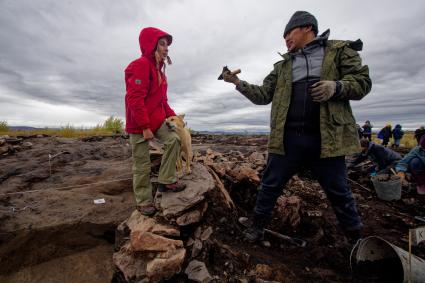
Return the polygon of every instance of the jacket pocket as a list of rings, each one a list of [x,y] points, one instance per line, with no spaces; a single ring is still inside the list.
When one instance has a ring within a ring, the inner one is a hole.
[[[144,139],[142,134],[131,134],[130,137],[130,142],[132,146],[132,152],[134,157],[137,158],[142,158],[146,156],[146,148],[148,148],[148,145],[146,140]],[[149,150],[147,153],[149,154]]]
[[[335,126],[341,126],[346,124],[347,123],[344,118],[340,115],[332,114],[332,121]]]
[[[358,142],[358,137],[356,128],[352,118],[345,116],[341,114],[337,115],[338,114],[332,114],[332,122],[334,130],[333,137],[335,144],[336,149],[339,151],[343,150],[343,148],[347,148],[351,146],[356,146]]]

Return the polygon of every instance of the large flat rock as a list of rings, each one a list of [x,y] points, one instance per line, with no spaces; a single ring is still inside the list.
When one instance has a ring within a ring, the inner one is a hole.
[[[158,193],[157,198],[161,210],[165,217],[169,218],[181,215],[187,210],[191,208],[205,199],[205,194],[215,186],[214,179],[208,171],[206,167],[200,164],[195,163],[192,170],[192,174],[184,177],[181,181],[187,185],[186,189],[184,191],[173,193]]]

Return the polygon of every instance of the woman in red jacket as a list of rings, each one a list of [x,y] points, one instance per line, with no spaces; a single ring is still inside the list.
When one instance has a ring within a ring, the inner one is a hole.
[[[132,146],[133,160],[133,188],[139,211],[145,215],[153,215],[156,211],[152,199],[152,186],[150,180],[151,163],[149,153],[149,140],[156,137],[164,143],[165,147],[158,178],[160,192],[177,192],[185,189],[185,184],[178,183],[176,177],[176,161],[180,146],[180,139],[177,134],[169,129],[164,122],[167,117],[176,115],[167,102],[167,79],[165,75],[165,61],[171,64],[168,54],[168,47],[172,42],[172,36],[165,32],[156,28],[149,27],[144,29],[140,32],[139,40],[142,56],[129,64],[125,71],[126,94],[125,98],[126,116],[126,130],[130,135],[130,142]]]

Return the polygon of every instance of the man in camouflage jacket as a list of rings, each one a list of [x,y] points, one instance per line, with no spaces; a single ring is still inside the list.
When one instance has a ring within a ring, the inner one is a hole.
[[[316,18],[308,12],[298,11],[292,16],[285,29],[284,36],[288,51],[264,80],[261,86],[250,84],[229,72],[223,73],[224,81],[236,84],[236,89],[255,104],[263,105],[271,103],[271,129],[268,146],[269,154],[267,165],[262,178],[260,191],[257,196],[253,226],[245,231],[245,238],[249,241],[254,242],[263,238],[265,225],[269,222],[275,203],[287,181],[302,168],[309,168],[324,189],[333,207],[341,227],[347,236],[354,240],[360,237],[363,226],[351,191],[347,184],[346,175],[345,155],[355,153],[360,149],[355,120],[352,113],[349,100],[359,100],[372,90],[368,67],[362,65],[358,51],[362,49],[362,42],[358,40],[354,42],[338,40],[328,40],[329,30],[318,36],[318,26]]]

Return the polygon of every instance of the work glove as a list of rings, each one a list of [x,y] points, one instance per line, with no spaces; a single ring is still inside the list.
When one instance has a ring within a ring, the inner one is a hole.
[[[397,176],[399,176],[401,180],[404,180],[405,178],[405,173],[403,172],[399,172],[398,171]]]
[[[236,85],[237,85],[241,82],[240,81],[237,75],[231,74],[229,70],[228,72],[223,73],[223,80],[227,82],[232,83]]]
[[[336,82],[334,81],[328,81],[324,80],[326,81],[320,81],[312,85],[310,89],[311,91],[311,95],[314,102],[324,102],[328,100],[335,94],[336,90]]]

